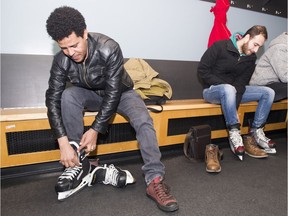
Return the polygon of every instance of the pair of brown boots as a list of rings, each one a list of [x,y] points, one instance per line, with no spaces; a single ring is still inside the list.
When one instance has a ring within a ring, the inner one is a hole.
[[[217,173],[221,172],[221,168],[220,161],[223,157],[223,153],[219,149],[217,145],[212,144],[208,144],[206,147],[205,153],[206,171],[210,173]],[[245,149],[245,153],[250,156],[254,158],[264,158],[268,157],[268,154],[263,150],[258,147],[256,142],[254,138],[252,136],[246,135],[244,136],[243,137],[243,142]]]

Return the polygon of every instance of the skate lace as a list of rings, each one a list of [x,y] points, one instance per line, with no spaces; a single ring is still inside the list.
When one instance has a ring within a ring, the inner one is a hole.
[[[117,179],[119,171],[117,170],[113,164],[110,164],[108,168],[106,169],[105,180],[104,179],[103,184],[110,184],[114,186],[117,186]],[[104,166],[105,167],[107,167],[106,163]]]
[[[270,139],[266,137],[264,132],[263,129],[264,128],[260,128],[256,130],[256,134],[258,139],[262,140],[268,143],[270,140]]]
[[[60,180],[64,179],[68,179],[73,180],[77,175],[78,177],[78,175],[82,169],[82,166],[77,166],[73,167],[70,167],[66,168],[62,174],[59,178]]]
[[[242,138],[240,134],[240,131],[238,130],[233,130],[229,131],[229,136],[232,142],[233,146],[237,148],[237,147],[242,146],[243,146],[243,143]]]

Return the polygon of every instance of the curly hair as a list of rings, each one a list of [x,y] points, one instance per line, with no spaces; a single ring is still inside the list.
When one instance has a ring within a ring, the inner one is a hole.
[[[66,6],[62,6],[62,7],[57,8],[51,13],[46,22],[46,28],[48,33],[52,38],[53,40],[58,41],[59,41],[67,37],[74,32],[78,37],[83,37],[86,26],[85,20],[81,13],[77,10],[71,7]]]
[[[265,26],[258,25],[254,25],[254,26],[247,30],[248,31],[244,34],[243,38],[244,37],[248,34],[252,37],[250,38],[253,38],[258,35],[261,34],[262,34],[265,39],[267,40],[268,38],[268,34],[267,30]]]

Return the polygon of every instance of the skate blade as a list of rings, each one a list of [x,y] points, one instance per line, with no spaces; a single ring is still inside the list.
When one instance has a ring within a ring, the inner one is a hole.
[[[236,155],[242,162],[243,160],[243,155],[238,155],[235,153],[234,146],[230,143],[232,142],[229,142],[231,151],[235,154],[233,155]]]
[[[276,149],[274,148],[267,148],[263,150],[268,154],[276,154]]]
[[[69,191],[62,192],[58,192],[58,200],[61,201],[67,198],[73,194],[73,190],[69,190]]]
[[[96,184],[97,180],[96,182],[96,173],[95,175],[96,171],[100,168],[97,166],[90,172],[89,177],[90,175],[88,182],[88,187],[90,187]]]
[[[91,175],[89,174],[85,176],[82,180],[80,184],[74,189],[68,191],[62,192],[58,192],[58,200],[60,201],[64,201],[62,200],[66,199],[77,192],[78,192],[86,186],[91,178]]]

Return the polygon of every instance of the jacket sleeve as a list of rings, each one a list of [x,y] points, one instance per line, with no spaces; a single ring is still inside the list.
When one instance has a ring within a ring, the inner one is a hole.
[[[46,101],[45,101],[47,108],[48,112],[47,113],[50,125],[57,139],[63,136],[66,136],[66,131],[62,120],[61,111],[61,97],[66,85],[66,77],[65,72],[61,69],[60,68],[56,60],[56,58],[54,58],[50,72],[50,77],[48,83],[48,89],[46,92]]]
[[[279,45],[274,45],[274,46],[270,48],[273,54],[273,55],[270,56],[270,63],[273,68],[274,71],[280,81],[284,83],[287,83],[288,79],[288,75],[287,77],[288,71],[287,65],[288,63],[287,53],[288,47],[287,49],[287,44],[277,44]],[[272,74],[272,71],[271,72]]]
[[[103,101],[93,123],[91,127],[95,130],[101,133],[106,133],[108,127],[109,121],[114,113],[116,113],[122,92],[122,79],[124,72],[124,60],[122,55],[122,51],[117,43],[109,39],[105,44],[109,47],[114,47],[113,52],[106,56],[107,60],[106,64],[105,83],[105,88],[104,92]],[[105,55],[105,50],[103,52]],[[116,43],[116,47],[115,44]]]
[[[220,78],[211,71],[213,71],[213,67],[215,64],[217,60],[217,57],[219,49],[219,48],[215,42],[211,47],[206,50],[202,57],[198,66],[198,76],[202,79],[205,84],[209,86],[214,85],[222,84],[227,83],[222,79]]]

